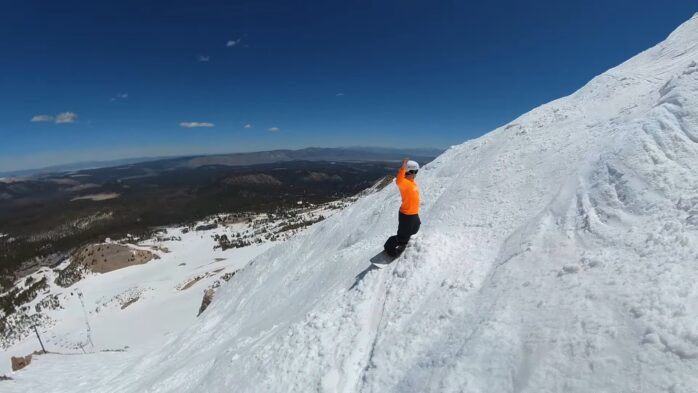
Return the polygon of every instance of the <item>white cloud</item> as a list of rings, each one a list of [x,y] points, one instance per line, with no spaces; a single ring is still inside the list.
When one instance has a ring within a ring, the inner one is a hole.
[[[209,62],[210,60],[210,56],[206,56],[200,55],[197,58],[197,60],[200,62]]]
[[[338,93],[335,95],[338,97],[344,96],[344,93],[340,93],[342,92]]]
[[[72,112],[63,112],[55,116],[51,115],[36,115],[31,118],[31,122],[40,122],[61,124],[70,123],[74,123],[78,117],[78,115]]]
[[[32,117],[31,122],[53,122],[55,118],[53,117],[55,116],[47,115],[36,115]]]
[[[278,127],[272,127],[268,129],[268,131],[275,132],[281,131],[280,130],[280,128]]]
[[[244,127],[245,129],[249,129],[253,127],[252,126],[251,124],[245,124]]]
[[[59,124],[68,123],[74,123],[78,116],[75,113],[71,112],[65,112],[58,114],[55,119],[55,123]]]
[[[182,122],[181,121],[180,126],[184,128],[202,128],[202,127],[206,128],[210,128],[214,127],[214,123],[204,122]]]
[[[118,100],[124,100],[128,98],[129,97],[128,93],[118,93],[117,95],[109,100],[112,102],[114,102]]]
[[[233,47],[237,45],[241,42],[242,39],[239,39],[235,40],[228,40],[226,44],[226,47]]]

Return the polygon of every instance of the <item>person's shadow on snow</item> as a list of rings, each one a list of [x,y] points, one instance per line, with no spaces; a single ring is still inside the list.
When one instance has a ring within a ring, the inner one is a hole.
[[[369,272],[375,270],[379,270],[380,268],[372,264],[369,264],[369,266],[355,277],[355,282],[350,288],[350,290],[353,290],[363,279]]]
[[[370,259],[371,264],[363,271],[355,277],[355,282],[350,288],[350,290],[354,289],[363,279],[369,272],[374,270],[378,270],[388,265],[394,261],[396,257],[389,256],[384,252],[380,252]]]

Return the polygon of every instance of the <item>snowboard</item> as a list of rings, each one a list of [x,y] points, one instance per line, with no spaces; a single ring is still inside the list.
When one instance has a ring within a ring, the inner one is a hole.
[[[399,255],[394,257],[389,255],[384,251],[381,251],[381,252],[377,254],[373,257],[370,260],[371,264],[376,267],[379,268],[383,268],[387,266],[400,256]]]

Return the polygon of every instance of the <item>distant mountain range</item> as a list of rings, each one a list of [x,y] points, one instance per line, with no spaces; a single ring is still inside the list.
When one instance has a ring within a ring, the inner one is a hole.
[[[114,167],[145,162],[162,161],[176,166],[197,167],[213,165],[226,166],[239,166],[265,164],[278,162],[301,161],[384,161],[400,160],[405,157],[409,157],[418,161],[429,161],[442,153],[444,149],[428,148],[403,148],[359,147],[333,148],[323,148],[312,147],[298,150],[277,150],[241,153],[170,157],[143,157],[104,161],[97,161],[83,162],[32,169],[0,172],[0,177],[19,177],[68,172],[81,170]]]
[[[183,164],[190,167],[196,167],[212,165],[231,166],[239,166],[265,164],[278,162],[299,161],[387,161],[400,160],[407,157],[423,162],[430,161],[444,151],[437,149],[399,149],[358,147],[344,148],[311,148],[296,150],[279,150],[245,153],[239,153],[220,155],[199,156],[187,159]]]

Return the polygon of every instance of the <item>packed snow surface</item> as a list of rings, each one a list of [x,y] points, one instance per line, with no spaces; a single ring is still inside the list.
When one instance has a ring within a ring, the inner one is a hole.
[[[43,356],[8,382],[1,382],[3,391],[108,392],[696,392],[698,385],[698,101],[698,19],[695,15],[664,42],[597,77],[574,94],[542,106],[480,138],[450,149],[421,171],[418,177],[423,199],[421,232],[395,264],[387,269],[365,271],[369,260],[396,229],[399,195],[393,186],[365,197],[297,238],[264,252],[221,288],[209,310],[193,325],[155,349],[67,357]]]

